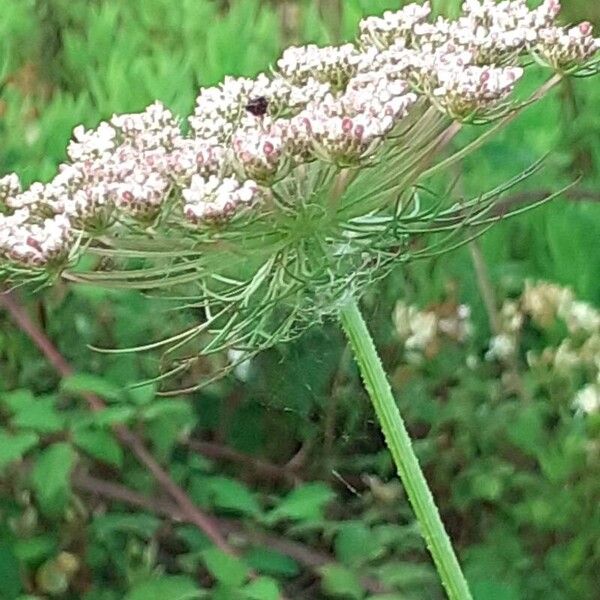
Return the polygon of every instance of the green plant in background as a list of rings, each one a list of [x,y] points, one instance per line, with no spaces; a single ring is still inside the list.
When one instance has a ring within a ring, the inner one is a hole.
[[[347,572],[331,569],[322,571],[326,575],[325,580],[328,591],[334,593],[337,588],[339,594],[343,594],[344,587],[342,583],[344,580],[349,581],[348,574]],[[179,581],[171,580],[167,576],[161,585],[169,586],[170,585],[176,586],[173,588],[164,588],[167,589],[176,589],[177,586],[181,586],[182,593],[186,593],[185,588],[190,584],[180,580]],[[136,411],[125,411],[121,410],[121,415],[117,415],[115,418],[119,419],[130,418],[139,418],[139,413]],[[351,595],[357,593],[346,591],[349,589],[355,589],[360,586],[356,582],[356,585],[348,583],[345,592]],[[321,502],[325,502],[327,498],[327,494],[325,493],[321,495],[317,493],[317,497],[322,498]],[[309,495],[305,496],[301,496],[302,502],[310,504],[308,501],[311,496]],[[110,390],[106,390],[101,388],[100,391],[110,397]],[[121,366],[122,374],[126,375],[127,368],[126,366]],[[152,555],[147,556],[148,564],[152,564]],[[169,452],[169,447],[164,447],[165,456],[167,456]],[[122,412],[129,412],[129,416],[124,416]],[[185,413],[182,417],[182,422],[185,422]],[[140,593],[145,593],[143,586]],[[227,579],[227,576],[222,576],[224,581]],[[123,381],[127,381],[127,377],[125,376]],[[208,559],[207,564],[212,564]],[[89,381],[86,385],[92,385]],[[68,461],[64,463],[68,466]],[[226,507],[225,503],[221,506]],[[130,362],[126,364],[133,364]],[[294,514],[292,511],[290,515]],[[140,337],[143,339],[143,335]],[[265,595],[264,597],[269,597]]]

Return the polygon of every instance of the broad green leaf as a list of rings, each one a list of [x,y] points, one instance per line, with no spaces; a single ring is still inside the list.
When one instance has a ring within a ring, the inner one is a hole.
[[[357,600],[364,598],[365,593],[355,573],[355,572],[340,565],[332,564],[323,566],[319,569],[322,578],[321,582],[324,592],[334,597],[350,598]]]
[[[182,416],[190,420],[193,420],[193,411],[189,402],[184,400],[163,399],[165,400],[156,400],[144,407],[141,413],[144,419],[150,420],[162,417],[177,417]]]
[[[41,433],[51,433],[59,431],[64,428],[64,417],[55,407],[56,398],[50,396],[36,399],[24,409],[19,411],[11,420],[13,426],[23,429],[32,429]]]
[[[217,580],[231,587],[240,587],[247,578],[248,570],[247,566],[239,559],[227,554],[216,548],[211,548],[202,552],[201,555],[206,567]]]
[[[380,546],[372,531],[367,526],[359,522],[354,523],[348,523],[341,526],[335,538],[335,545],[334,543],[336,557],[343,563],[348,566],[358,566],[367,562],[376,556],[380,550]]]
[[[74,430],[72,433],[72,440],[76,446],[94,458],[111,465],[121,468],[123,463],[123,451],[120,445],[115,439],[113,434],[108,431],[93,429],[84,429],[82,430]]]
[[[259,577],[245,586],[243,590],[245,597],[249,600],[279,600],[280,596],[280,591],[276,581],[267,577]]]
[[[288,494],[268,515],[268,522],[274,523],[283,519],[287,519],[299,521],[318,521],[323,519],[323,511],[328,502],[332,500],[335,496],[331,489],[324,483],[317,482],[305,484],[297,488]]]
[[[49,516],[59,516],[64,512],[70,495],[70,475],[75,462],[76,455],[72,447],[68,443],[62,442],[51,445],[41,452],[36,461],[31,474],[33,488],[41,510]]]
[[[15,541],[13,546],[14,552],[18,559],[24,564],[34,563],[38,564],[45,559],[56,553],[58,545],[58,541],[56,537],[50,534],[46,534],[29,538],[20,538]]]
[[[21,459],[26,453],[38,443],[38,438],[37,434],[30,432],[17,433],[13,435],[0,431],[0,470],[11,462]]]
[[[245,560],[249,566],[262,573],[279,577],[287,577],[289,578],[297,576],[300,572],[300,568],[297,562],[288,556],[272,549],[262,547],[258,547],[252,549],[246,553]]]
[[[206,484],[212,494],[212,500],[215,508],[251,515],[255,515],[260,513],[260,507],[254,495],[248,489],[245,485],[233,479],[219,476],[207,478]]]
[[[123,392],[121,388],[113,383],[99,376],[86,373],[76,373],[63,380],[61,387],[63,392],[80,395],[87,393],[93,393],[108,401],[118,401],[123,399]]]
[[[157,578],[149,579],[138,584],[125,596],[124,600],[194,600],[200,597],[200,590],[191,578],[184,576],[165,576]]]
[[[140,405],[144,405],[150,402],[155,398],[156,394],[156,384],[148,384],[132,388],[127,390],[127,395],[135,404]]]
[[[8,408],[11,413],[15,414],[28,408],[36,401],[35,397],[31,391],[26,389],[20,389],[9,392],[4,392],[0,393],[0,402]]]

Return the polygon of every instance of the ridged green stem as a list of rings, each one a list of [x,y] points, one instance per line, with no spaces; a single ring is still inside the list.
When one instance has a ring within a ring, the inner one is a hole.
[[[340,319],[354,353],[355,358],[376,413],[388,447],[395,463],[399,475],[420,525],[424,537],[448,596],[452,600],[471,600],[471,594],[427,483],[414,452],[410,438],[396,403],[374,344],[356,301],[352,300],[340,311]]]

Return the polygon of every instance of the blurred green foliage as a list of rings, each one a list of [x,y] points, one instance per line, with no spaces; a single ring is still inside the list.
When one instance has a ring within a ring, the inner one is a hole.
[[[4,313],[0,320],[0,599],[53,598],[96,600],[276,599],[284,589],[287,598],[434,599],[443,597],[427,555],[337,328],[332,323],[311,331],[299,341],[257,357],[243,381],[231,376],[187,397],[158,397],[156,386],[126,387],[155,374],[158,360],[154,355],[105,355],[86,346],[129,347],[155,339],[194,316],[164,313],[161,303],[138,294],[65,286],[29,297],[28,308],[77,371],[63,382]],[[570,403],[575,389],[552,374],[531,372],[523,357],[518,367],[527,390],[526,400],[504,383],[502,367],[484,362],[468,369],[466,358],[484,356],[490,331],[469,252],[465,249],[394,274],[365,299],[365,306],[441,510],[461,554],[477,600],[593,599],[600,589],[599,422],[574,416]],[[224,74],[253,75],[269,66],[287,43],[324,42],[350,37],[360,16],[399,6],[398,1],[122,0],[2,0],[0,26],[0,173],[16,170],[26,182],[50,177],[64,156],[65,146],[76,123],[92,126],[115,112],[138,110],[157,98],[182,115],[191,110],[199,86],[217,83]],[[578,197],[564,198],[492,229],[480,242],[496,293],[502,298],[518,294],[527,278],[545,278],[572,286],[580,297],[600,305],[600,199],[598,192],[600,157],[600,81],[575,80],[530,110],[460,168],[463,193],[479,193],[551,152],[543,176],[528,183],[524,191],[555,190],[582,174]],[[198,506],[227,520],[241,549],[239,560],[222,555],[197,529],[81,485],[83,480],[118,482],[139,493],[162,500],[153,480],[115,440],[109,425],[126,423],[138,432]],[[476,333],[469,348],[448,344],[422,365],[407,367],[390,316],[399,298],[424,307],[445,300],[471,305]],[[600,20],[600,8],[586,0],[563,0],[569,18]],[[550,332],[532,330],[523,353],[555,342]],[[104,397],[109,408],[92,416],[81,398],[88,391]],[[216,370],[225,357],[213,357],[191,376],[198,380]],[[436,9],[453,11],[457,1],[435,2]]]

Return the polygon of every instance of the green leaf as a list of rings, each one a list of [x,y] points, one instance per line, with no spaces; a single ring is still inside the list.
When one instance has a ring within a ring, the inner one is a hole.
[[[289,578],[297,576],[300,572],[300,568],[296,561],[288,556],[277,551],[262,547],[258,547],[250,550],[245,556],[245,560],[249,566],[262,573],[280,577],[285,577]]]
[[[0,598],[11,600],[15,599],[22,592],[22,583],[19,573],[20,569],[20,565],[9,544],[0,540]]]
[[[64,418],[55,407],[56,398],[51,396],[35,399],[33,403],[28,404],[26,409],[20,410],[13,418],[11,422],[13,426],[23,429],[32,429],[41,433],[52,433],[60,430],[64,428]]]
[[[92,524],[94,535],[101,539],[108,539],[116,532],[122,532],[139,536],[144,539],[148,539],[154,535],[161,522],[158,518],[152,515],[142,513],[130,514],[122,514],[113,511],[107,514],[94,517]]]
[[[123,392],[121,388],[113,383],[99,376],[85,373],[76,373],[67,378],[62,381],[61,388],[63,392],[79,395],[87,393],[93,393],[108,401],[120,401],[123,397]]]
[[[21,459],[26,453],[38,443],[38,435],[32,432],[25,432],[12,435],[4,432],[0,431],[0,470],[11,462]]]
[[[359,600],[363,598],[365,594],[354,572],[340,565],[332,564],[323,566],[319,569],[322,579],[321,583],[324,591],[331,596],[338,597],[349,598]]]
[[[60,442],[52,445],[40,453],[31,473],[32,483],[41,510],[48,515],[56,517],[63,513],[68,501],[70,493],[70,474],[75,462],[76,455],[72,447],[68,443]]]
[[[161,417],[183,417],[189,420],[193,420],[193,410],[189,402],[190,401],[182,400],[164,399],[166,400],[156,400],[144,407],[141,413],[144,419],[151,420]]]
[[[239,559],[227,554],[216,548],[211,548],[202,552],[201,555],[206,567],[217,580],[231,587],[240,587],[247,578],[248,570],[247,566]]]
[[[30,407],[35,401],[35,397],[31,391],[26,389],[20,389],[9,392],[4,392],[0,394],[0,402],[8,408],[12,414],[15,414]]]
[[[372,531],[362,523],[358,522],[354,523],[348,523],[341,526],[335,538],[335,553],[337,558],[343,563],[348,566],[358,566],[363,564],[375,557],[380,552],[380,545],[375,538]]]
[[[280,596],[280,590],[275,580],[267,577],[259,577],[244,587],[243,590],[245,595],[248,600],[279,600]]]
[[[127,405],[118,405],[116,406],[110,406],[90,415],[88,419],[83,421],[85,422],[99,426],[109,426],[115,424],[122,424],[127,422],[133,418],[135,414],[135,408]]]
[[[15,540],[13,548],[16,556],[23,563],[30,564],[39,563],[56,553],[58,544],[58,539],[54,536],[50,534],[46,534],[30,538],[20,538]]]
[[[112,434],[108,431],[91,429],[73,430],[72,437],[73,441],[76,446],[94,458],[111,465],[121,468],[123,463],[123,450]]]
[[[321,482],[304,484],[291,492],[268,514],[268,522],[274,523],[283,519],[287,519],[301,521],[319,521],[323,519],[323,512],[327,503],[333,499],[335,495],[327,485]]]
[[[233,479],[225,477],[212,477],[206,479],[206,484],[209,488],[211,493],[214,506],[220,509],[227,510],[250,515],[257,515],[260,511],[260,507],[254,495],[241,483]]]
[[[200,590],[191,578],[184,576],[163,576],[158,578],[147,580],[138,584],[125,596],[124,600],[193,600],[200,597]]]

